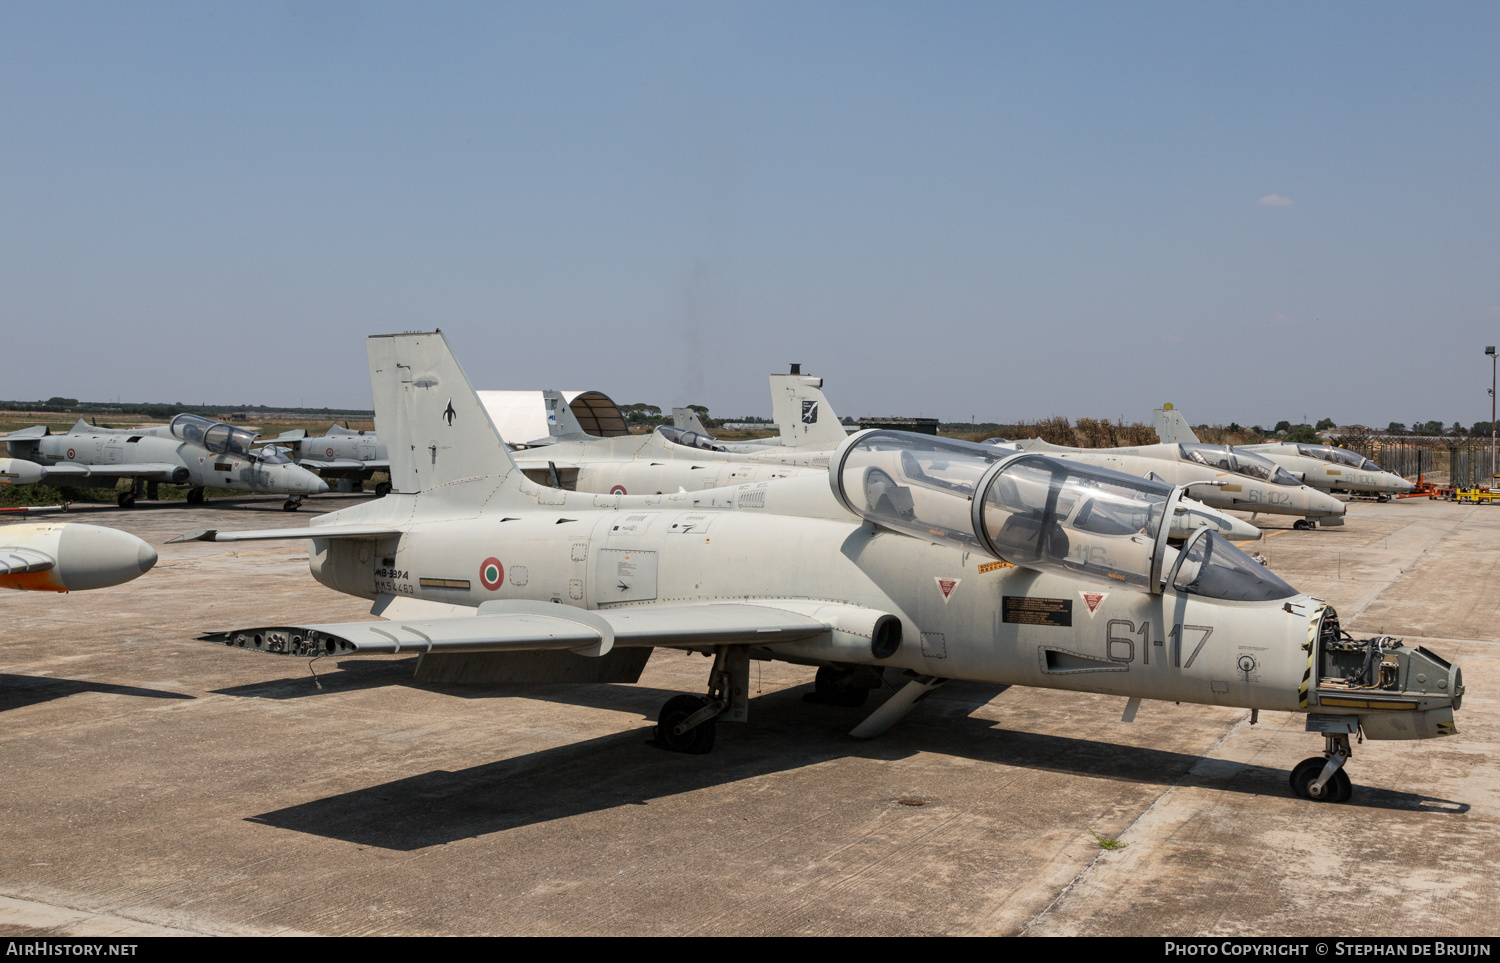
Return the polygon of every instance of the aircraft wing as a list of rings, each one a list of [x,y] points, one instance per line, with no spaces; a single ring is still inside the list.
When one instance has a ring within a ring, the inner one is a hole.
[[[78,477],[82,476],[104,478],[131,477],[157,477],[165,480],[181,469],[181,465],[160,463],[132,463],[80,465],[76,463],[44,466],[49,476],[64,477]],[[81,476],[77,469],[83,469]]]
[[[676,647],[733,644],[776,644],[815,637],[831,630],[839,619],[803,613],[768,602],[714,602],[593,610],[528,600],[502,600],[483,603],[474,615],[422,619],[272,627],[212,633],[201,639],[278,654],[307,655],[532,651],[569,648],[591,656],[606,654],[615,645],[630,647]],[[805,608],[806,604],[793,601],[788,604]],[[849,606],[823,606],[842,610]]]
[[[329,525],[282,529],[251,530],[232,532],[220,532],[215,529],[202,529],[186,533],[168,540],[167,544],[194,541],[223,542],[328,538],[369,538],[403,534],[403,529],[386,526],[350,525]]]
[[[0,547],[0,576],[21,574],[46,571],[54,567],[55,561],[52,557],[32,549],[12,547]]]
[[[302,467],[322,471],[358,471],[370,467],[369,464],[355,459],[321,459],[303,458],[299,463]]]

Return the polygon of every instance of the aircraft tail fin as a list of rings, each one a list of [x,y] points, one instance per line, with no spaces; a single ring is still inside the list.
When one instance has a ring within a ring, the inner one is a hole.
[[[1195,443],[1199,441],[1184,417],[1171,403],[1166,403],[1163,407],[1154,411],[1154,425],[1160,442],[1166,444]]]
[[[368,337],[367,351],[374,402],[377,434],[389,451],[391,484],[396,492],[411,493],[430,490],[464,480],[498,476],[518,485],[521,477],[503,440],[440,331]]]
[[[710,434],[703,424],[696,411],[691,408],[679,408],[673,407],[672,412],[674,427],[680,430],[692,431],[706,435]]]
[[[562,392],[554,389],[546,389],[542,392],[547,415],[549,434],[554,441],[582,441],[595,440],[595,436],[589,435],[584,429]]]
[[[824,379],[800,374],[799,366],[795,366],[792,374],[770,376],[773,416],[779,427],[781,445],[788,447],[818,447],[835,448],[847,438],[847,433],[821,391]]]

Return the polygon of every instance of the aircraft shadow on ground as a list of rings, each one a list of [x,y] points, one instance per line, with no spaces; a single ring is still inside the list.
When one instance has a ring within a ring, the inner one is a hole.
[[[85,692],[92,692],[148,698],[183,700],[194,699],[192,695],[155,689],[41,676],[0,674],[0,713]]]
[[[654,719],[662,703],[681,692],[633,684],[592,683],[532,683],[461,685],[419,683],[413,679],[417,658],[377,662],[347,659],[332,670],[317,670],[317,685],[311,675],[254,683],[214,690],[215,694],[282,700],[393,686],[405,686],[465,699],[506,698],[524,698],[563,704],[641,713],[642,717]]]
[[[1285,771],[1205,759],[1195,755],[1070,737],[999,729],[993,721],[970,717],[972,699],[930,700],[888,734],[871,741],[854,740],[846,733],[868,710],[813,705],[803,700],[804,686],[753,699],[750,725],[719,725],[716,750],[709,755],[691,756],[660,750],[651,741],[651,728],[645,727],[456,771],[437,770],[249,817],[259,824],[398,851],[409,851],[623,806],[648,804],[653,800],[849,757],[893,761],[928,751],[997,765],[1156,785],[1165,790],[1173,785],[1247,794],[1291,796]],[[1433,813],[1465,812],[1468,806],[1423,796],[1360,787],[1348,806]]]

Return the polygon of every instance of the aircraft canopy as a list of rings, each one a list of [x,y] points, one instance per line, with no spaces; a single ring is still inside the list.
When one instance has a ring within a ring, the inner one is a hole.
[[[1291,486],[1300,486],[1301,482],[1269,459],[1261,455],[1241,449],[1235,449],[1228,446],[1203,443],[1184,443],[1177,445],[1182,459],[1227,471],[1246,475],[1273,484]]]
[[[1165,483],[1034,453],[1019,453],[984,445],[898,431],[875,430],[852,436],[830,462],[831,481],[837,498],[859,517],[919,538],[950,544],[1018,565],[1140,591],[1159,591],[1179,554],[1167,541],[1184,538],[1201,553],[1183,591],[1223,598],[1254,597],[1285,585],[1215,533],[1191,528],[1188,513],[1177,511],[1178,492]],[[1160,522],[1170,510],[1173,520],[1164,533]]]
[[[699,432],[679,429],[667,426],[660,426],[655,429],[656,433],[672,444],[704,450],[722,452],[728,450],[716,443],[717,439]]]
[[[257,436],[256,432],[188,413],[183,413],[174,417],[169,425],[171,434],[185,442],[203,447],[214,453],[250,458],[250,446]]]
[[[1381,471],[1380,467],[1370,460],[1352,451],[1331,446],[1299,444],[1295,446],[1300,455],[1316,458],[1328,462],[1369,471]]]

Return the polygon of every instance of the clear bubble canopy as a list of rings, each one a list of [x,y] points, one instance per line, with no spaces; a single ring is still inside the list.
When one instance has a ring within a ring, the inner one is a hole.
[[[233,426],[197,415],[184,413],[174,417],[169,426],[172,435],[185,442],[203,447],[214,453],[233,456],[251,457],[250,446],[258,434],[248,429]]]
[[[851,511],[868,520],[917,537],[950,544],[1022,566],[1143,591],[1161,591],[1163,568],[1177,559],[1177,550],[1168,544],[1170,539],[1218,539],[1206,564],[1233,561],[1231,581],[1241,582],[1245,573],[1258,569],[1292,595],[1297,593],[1213,531],[1190,529],[1190,515],[1177,516],[1180,491],[1164,483],[1035,453],[1018,453],[988,446],[897,431],[871,431],[852,436],[831,461],[830,474],[836,497]],[[1255,595],[1267,589],[1239,586],[1228,597]],[[1221,585],[1212,579],[1198,579],[1196,585]],[[1162,519],[1170,514],[1172,521],[1163,531]]]

